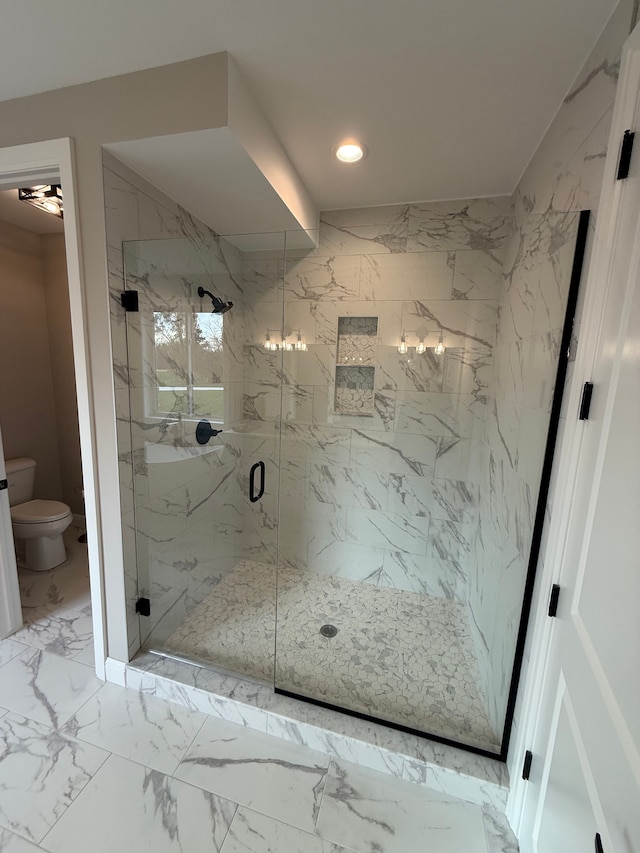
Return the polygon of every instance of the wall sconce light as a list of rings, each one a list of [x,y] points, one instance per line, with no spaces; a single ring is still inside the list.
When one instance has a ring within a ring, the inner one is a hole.
[[[280,330],[274,329],[267,329],[264,346],[265,350],[274,351],[279,349],[285,351],[307,351],[307,344],[303,342],[300,329],[296,330],[292,330],[291,334],[297,333],[297,339],[295,343],[288,340],[289,335],[282,335],[281,344],[271,340],[271,330],[280,334]]]
[[[438,343],[434,349],[434,353],[437,355],[443,355],[445,351],[445,346],[443,340],[443,336],[441,333],[439,339]]]
[[[402,354],[406,354],[408,350],[408,346],[407,346],[404,333],[403,333],[401,337],[401,341],[399,346],[398,347],[398,353]]]
[[[59,217],[63,219],[63,197],[60,185],[39,185],[34,187],[18,189],[18,199]]]
[[[278,348],[278,344],[274,341],[271,340],[270,333],[271,330],[267,330],[265,339],[264,348],[269,351],[276,351]]]

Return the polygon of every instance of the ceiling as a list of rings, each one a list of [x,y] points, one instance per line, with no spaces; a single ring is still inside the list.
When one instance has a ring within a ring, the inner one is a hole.
[[[511,193],[616,4],[616,0],[324,0],[135,0],[56,0],[3,0],[0,36],[0,101],[225,50],[231,53],[315,203],[322,209]],[[332,148],[345,137],[358,137],[368,145],[369,156],[356,166],[343,166],[332,158]]]

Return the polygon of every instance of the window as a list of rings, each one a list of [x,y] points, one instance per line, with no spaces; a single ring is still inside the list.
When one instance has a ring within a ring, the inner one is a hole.
[[[218,314],[183,311],[154,312],[155,400],[155,413],[160,416],[178,415],[196,418],[206,418],[219,423],[224,423],[223,342],[223,316]]]

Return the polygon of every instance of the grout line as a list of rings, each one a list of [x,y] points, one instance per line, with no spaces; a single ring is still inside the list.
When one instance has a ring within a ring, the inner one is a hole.
[[[106,756],[92,775],[91,773],[86,783],[82,787],[74,798],[58,817],[57,817],[52,826],[48,829],[43,838],[36,842],[39,845],[43,844],[52,831],[78,800],[88,786],[102,769],[113,754],[108,750],[101,750],[107,753]],[[85,742],[82,742],[75,738],[70,738],[82,745],[86,745]]]
[[[331,771],[334,761],[333,756],[329,755],[329,763],[325,774],[325,778],[321,796],[314,825],[313,834],[318,835],[317,828],[318,823],[320,816],[321,810],[324,803],[324,800],[326,789],[327,784],[329,780],[329,775]]]

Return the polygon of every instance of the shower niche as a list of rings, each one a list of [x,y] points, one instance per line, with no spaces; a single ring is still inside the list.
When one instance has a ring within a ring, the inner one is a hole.
[[[376,353],[378,325],[378,317],[357,317],[343,316],[338,318],[337,339],[337,353],[335,373],[335,386],[334,413],[340,415],[374,416]]]

